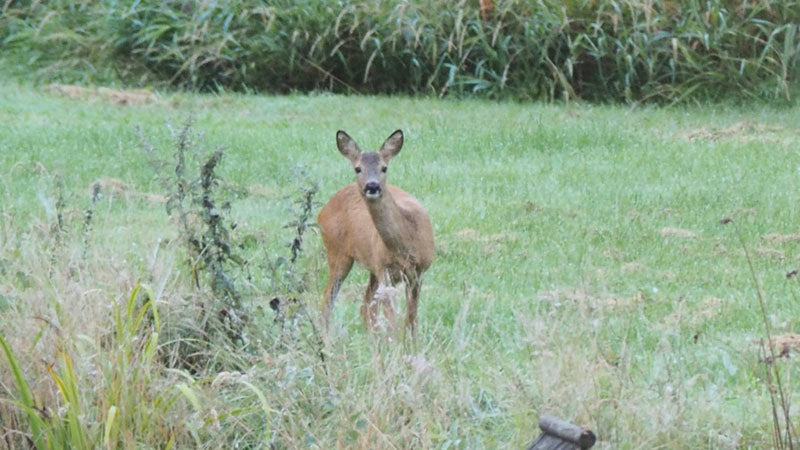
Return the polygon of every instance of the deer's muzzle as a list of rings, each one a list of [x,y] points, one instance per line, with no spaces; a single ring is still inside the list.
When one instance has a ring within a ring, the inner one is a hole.
[[[364,195],[368,198],[376,198],[380,196],[381,190],[380,184],[377,182],[369,182],[364,186],[363,191]]]

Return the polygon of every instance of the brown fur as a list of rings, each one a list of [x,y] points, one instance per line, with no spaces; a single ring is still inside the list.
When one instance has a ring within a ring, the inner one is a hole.
[[[427,213],[420,203],[408,193],[385,182],[385,175],[377,174],[399,150],[402,145],[402,135],[399,131],[388,138],[387,143],[399,133],[399,144],[395,143],[394,153],[381,150],[379,159],[375,153],[365,153],[345,147],[351,143],[350,137],[342,132],[345,144],[340,142],[340,150],[360,170],[356,183],[346,186],[337,192],[323,208],[318,216],[323,242],[328,252],[329,280],[323,298],[323,316],[326,326],[341,283],[349,273],[355,260],[369,270],[370,276],[361,312],[367,327],[371,329],[375,326],[378,307],[374,295],[379,283],[394,284],[405,280],[407,305],[406,325],[415,334],[417,305],[424,273],[432,263],[434,256],[433,230]],[[365,183],[380,179],[381,193],[379,198],[368,199],[363,195]],[[391,327],[396,319],[390,302],[383,302],[386,315]]]

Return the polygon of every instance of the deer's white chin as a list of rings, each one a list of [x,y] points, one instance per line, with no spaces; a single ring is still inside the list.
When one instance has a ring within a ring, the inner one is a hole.
[[[364,197],[369,200],[374,200],[379,198],[380,196],[380,192],[371,192],[367,193],[364,193]]]

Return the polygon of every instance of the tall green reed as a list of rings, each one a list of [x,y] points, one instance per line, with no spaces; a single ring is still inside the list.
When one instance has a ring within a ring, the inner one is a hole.
[[[602,0],[577,2],[510,0],[495,0],[492,11],[481,12],[477,1],[435,2],[430,0],[322,1],[241,0],[226,2],[191,0],[162,2],[153,0],[84,2],[66,0],[46,3],[12,2],[5,8],[0,37],[9,48],[25,49],[29,62],[46,79],[104,80],[113,77],[129,84],[171,86],[202,90],[252,90],[274,92],[322,90],[356,93],[395,93],[542,99],[581,98],[596,101],[643,101],[676,102],[692,100],[792,99],[797,90],[800,53],[800,1],[775,2]]]

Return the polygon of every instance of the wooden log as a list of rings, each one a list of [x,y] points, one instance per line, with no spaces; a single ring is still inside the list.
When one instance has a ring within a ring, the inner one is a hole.
[[[593,446],[596,442],[596,438],[593,432],[567,422],[547,414],[540,416],[539,422],[539,426],[543,433],[553,436],[574,444],[578,446],[582,449],[587,449]]]
[[[542,434],[527,450],[581,450],[578,445],[547,434]]]

